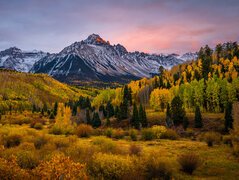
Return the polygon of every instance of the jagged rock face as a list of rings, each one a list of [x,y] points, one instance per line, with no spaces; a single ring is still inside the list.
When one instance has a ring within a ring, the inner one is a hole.
[[[47,53],[46,53],[39,51],[26,52],[19,49],[15,47],[12,47],[10,48],[0,52],[0,67],[3,68],[10,69],[23,72],[29,72],[29,71],[33,66],[34,63],[46,56],[47,56]]]
[[[109,42],[104,40],[98,35],[92,34],[85,40],[80,42],[76,42],[69,46],[63,49],[60,53],[56,54],[52,54],[47,56],[36,62],[30,72],[37,73],[46,73],[62,81],[69,82],[73,82],[79,80],[98,80],[110,82],[115,81],[122,82],[126,82],[133,79],[138,79],[144,77],[150,77],[152,73],[157,73],[160,65],[164,66],[165,68],[169,68],[177,64],[182,63],[185,59],[181,59],[176,54],[167,55],[159,54],[161,55],[143,53],[141,52],[128,52],[125,47],[119,44],[111,46]]]

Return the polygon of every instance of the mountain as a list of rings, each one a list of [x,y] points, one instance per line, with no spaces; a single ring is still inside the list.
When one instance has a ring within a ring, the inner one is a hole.
[[[153,74],[157,73],[159,66],[169,68],[193,57],[192,55],[188,56],[186,55],[181,57],[176,54],[151,54],[140,52],[128,52],[126,48],[120,44],[112,45],[107,41],[103,39],[97,34],[92,34],[85,40],[78,42],[76,42],[65,48],[61,52],[54,54],[49,54],[38,61],[34,64],[30,72],[35,73],[46,73],[61,81],[71,83],[75,83],[80,80],[90,81],[95,80],[93,81],[115,82],[113,81],[122,82],[126,82],[133,79],[138,79],[144,77],[149,77]]]
[[[46,56],[48,54],[41,51],[35,51],[37,50],[26,52],[28,51],[22,51],[22,50],[15,47],[12,47],[10,48],[0,52],[0,67],[3,68],[10,69],[22,72],[29,72],[29,71],[36,62]]]
[[[72,87],[62,83],[45,74],[37,74],[25,73],[9,70],[0,69],[0,99],[3,101],[0,101],[0,107],[7,108],[10,104],[15,107],[30,108],[31,110],[33,104],[37,105],[38,107],[42,107],[44,103],[51,104],[55,102],[65,102],[71,99],[78,99],[80,95],[87,96],[87,92],[85,90],[81,90],[77,88]]]

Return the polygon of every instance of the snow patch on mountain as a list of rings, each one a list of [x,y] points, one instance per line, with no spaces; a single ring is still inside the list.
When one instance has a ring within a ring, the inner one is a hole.
[[[24,72],[29,72],[35,63],[44,57],[48,54],[41,51],[22,51],[21,49],[14,47],[12,47],[10,48],[0,52],[0,67],[14,70]]]

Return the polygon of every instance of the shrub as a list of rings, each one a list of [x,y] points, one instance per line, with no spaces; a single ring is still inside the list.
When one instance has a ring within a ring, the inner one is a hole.
[[[160,177],[161,179],[170,180],[172,175],[172,169],[169,162],[165,160],[163,160],[159,158],[154,156],[150,156],[150,157],[146,159],[145,166],[146,175],[147,179],[158,179]]]
[[[221,136],[221,134],[214,132],[206,132],[203,137],[204,141],[207,143],[208,147],[211,147],[215,144],[213,143],[217,143],[220,142]]]
[[[111,128],[107,128],[104,133],[105,135],[106,136],[110,138],[112,137],[113,133],[113,129]]]
[[[152,130],[154,134],[154,137],[158,139],[160,139],[160,138],[163,132],[164,134],[167,130],[165,126],[156,126],[158,125],[154,126],[153,125]]]
[[[142,139],[145,140],[150,140],[154,139],[154,134],[152,130],[153,129],[147,128],[145,129],[143,129],[142,132]]]
[[[191,153],[187,153],[182,155],[178,158],[178,161],[180,165],[182,171],[186,173],[191,174],[198,168],[201,163],[199,157],[195,154]]]
[[[8,135],[4,137],[3,136],[4,147],[9,148],[14,147],[20,145],[20,144],[22,140],[22,136],[20,135],[14,134],[10,134],[12,135]]]
[[[24,142],[20,144],[18,148],[21,150],[28,151],[34,151],[35,149],[35,147],[33,143],[28,142]]]
[[[93,132],[93,128],[89,125],[85,124],[79,124],[81,125],[77,126],[75,132],[78,137],[90,137],[91,136]]]
[[[59,135],[64,134],[64,133],[63,129],[59,127],[56,125],[54,125],[49,131],[50,134]]]
[[[134,129],[132,129],[129,131],[129,135],[132,141],[137,141],[137,137],[138,131]]]
[[[69,157],[66,157],[62,155],[54,155],[50,161],[45,161],[40,164],[33,170],[33,173],[37,180],[38,178],[41,179],[87,179],[86,170],[85,171],[85,166],[79,163],[76,163],[72,161]]]
[[[21,169],[17,163],[15,157],[13,157],[8,161],[2,158],[0,158],[0,179],[30,179],[30,177],[26,170]]]
[[[224,136],[223,137],[223,142],[224,144],[228,144],[228,145],[232,146],[232,139],[230,135],[226,135]]]
[[[43,125],[40,123],[36,123],[34,126],[35,129],[39,130],[43,129]]]
[[[57,149],[59,149],[66,148],[70,146],[70,143],[67,138],[57,138],[53,140],[53,142]]]
[[[40,160],[36,157],[37,156],[32,153],[34,152],[26,151],[21,151],[17,153],[17,162],[20,167],[24,169],[31,169],[35,168],[38,165],[39,161]]]
[[[113,132],[113,138],[118,139],[122,139],[124,136],[124,131],[121,129],[114,129]]]
[[[120,154],[124,151],[122,151],[123,149],[119,147],[118,146],[112,139],[106,138],[102,136],[100,136],[93,139],[93,144],[98,146],[99,147],[101,152],[108,153],[118,154],[118,153]]]
[[[44,136],[39,136],[41,137],[36,137],[34,141],[34,145],[36,149],[41,149],[46,143],[47,145],[48,139]]]
[[[131,160],[128,156],[115,155],[111,154],[106,154],[98,153],[93,156],[92,161],[89,165],[89,168],[91,175],[97,179],[121,179],[128,174],[130,174],[133,168],[133,164]]]
[[[141,146],[133,144],[131,144],[129,148],[129,151],[131,155],[137,155],[137,156],[141,154],[142,150]]]
[[[171,129],[167,129],[167,131],[163,132],[161,135],[161,139],[166,139],[175,140],[179,138],[178,134],[176,133],[177,132]]]

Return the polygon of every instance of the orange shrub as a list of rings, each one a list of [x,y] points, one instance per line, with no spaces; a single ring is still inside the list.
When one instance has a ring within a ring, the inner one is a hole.
[[[93,129],[90,125],[84,124],[80,124],[80,125],[76,127],[75,134],[79,137],[90,137],[93,133]]]
[[[39,164],[33,171],[33,173],[36,178],[43,179],[64,179],[69,180],[84,179],[88,179],[86,174],[85,165],[79,164],[81,163],[76,163],[73,161],[68,157],[61,155],[56,155],[49,161],[45,161]]]

